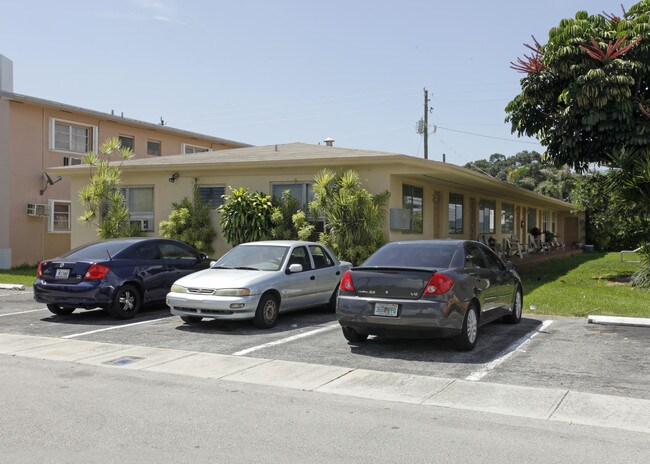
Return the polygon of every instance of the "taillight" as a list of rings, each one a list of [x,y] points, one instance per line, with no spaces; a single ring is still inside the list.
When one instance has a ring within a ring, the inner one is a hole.
[[[451,278],[444,274],[438,273],[434,273],[434,274],[426,285],[424,293],[426,295],[438,295],[443,294],[450,290],[453,286],[455,282]]]
[[[356,292],[351,276],[350,270],[346,270],[341,280],[339,288],[341,291],[352,292]]]
[[[104,278],[109,271],[109,268],[105,266],[97,264],[92,264],[84,276],[84,279],[95,280]]]
[[[44,268],[43,262],[39,262],[37,269],[37,277],[40,278],[43,276],[43,266]]]

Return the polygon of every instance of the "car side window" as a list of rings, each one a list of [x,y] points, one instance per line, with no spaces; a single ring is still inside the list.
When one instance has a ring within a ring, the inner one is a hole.
[[[309,248],[311,252],[314,263],[315,268],[318,269],[334,266],[334,261],[324,249],[323,247],[316,245],[310,245]]]
[[[184,248],[176,244],[172,243],[162,243],[160,247],[162,254],[163,259],[184,260],[194,260],[198,257],[190,250]]]
[[[304,271],[311,270],[311,266],[308,253],[306,247],[302,246],[294,248],[289,258],[287,267],[293,264],[301,264]]]
[[[158,260],[162,259],[162,255],[160,249],[156,244],[151,243],[147,243],[140,246],[133,251],[133,258],[137,259],[148,260]]]
[[[475,246],[469,246],[466,251],[466,258],[465,267],[470,269],[475,268],[486,269],[487,265],[483,254],[479,248]]]
[[[503,270],[504,267],[497,255],[493,251],[486,247],[485,246],[482,250],[484,254],[487,261],[487,265],[489,269],[496,270]]]

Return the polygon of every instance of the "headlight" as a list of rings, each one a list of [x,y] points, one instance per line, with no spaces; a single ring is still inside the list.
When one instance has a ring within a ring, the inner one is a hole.
[[[232,288],[230,289],[219,289],[214,292],[214,295],[219,296],[249,296],[250,294],[250,289],[244,288]]]
[[[186,293],[186,288],[177,284],[173,284],[171,287],[170,291],[173,293]]]

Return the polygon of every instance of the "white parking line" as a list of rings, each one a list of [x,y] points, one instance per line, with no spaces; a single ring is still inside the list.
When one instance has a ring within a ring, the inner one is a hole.
[[[321,328],[275,341],[253,347],[239,351],[232,354],[235,356],[242,356],[254,351],[260,350],[265,348],[282,344],[290,342],[298,339],[303,338],[327,331],[340,327],[339,323],[335,323]]]
[[[127,324],[118,325],[86,332],[82,333],[74,334],[60,337],[64,339],[69,339],[86,335],[88,335],[105,331],[113,330],[121,328],[150,323],[170,319],[168,317],[150,320]]]
[[[0,314],[0,317],[15,315],[25,314],[28,313],[44,311],[48,311],[49,310],[45,308],[41,308],[43,309],[30,310],[18,312],[2,314]]]
[[[486,375],[492,370],[501,364],[514,353],[519,350],[539,333],[545,329],[551,324],[553,323],[553,320],[545,320],[542,324],[536,331],[530,333],[516,341],[504,350],[501,355],[486,365],[481,369],[472,373],[464,379],[468,381],[478,381]]]

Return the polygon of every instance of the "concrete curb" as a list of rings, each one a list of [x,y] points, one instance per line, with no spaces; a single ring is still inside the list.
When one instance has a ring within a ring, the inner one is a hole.
[[[603,325],[618,325],[627,326],[646,327],[650,327],[650,318],[621,317],[611,316],[606,316],[588,315],[588,323],[598,324]]]
[[[539,388],[413,375],[257,358],[178,350],[55,338],[0,333],[0,355],[17,356],[44,360],[70,362],[110,369],[137,370],[293,389],[377,400],[416,404],[426,407],[439,407],[486,412],[528,418],[626,430],[650,434],[650,400],[583,393],[562,389]]]
[[[0,282],[0,289],[9,290],[16,290],[23,291],[25,290],[25,286],[24,285],[16,284],[1,284]]]

